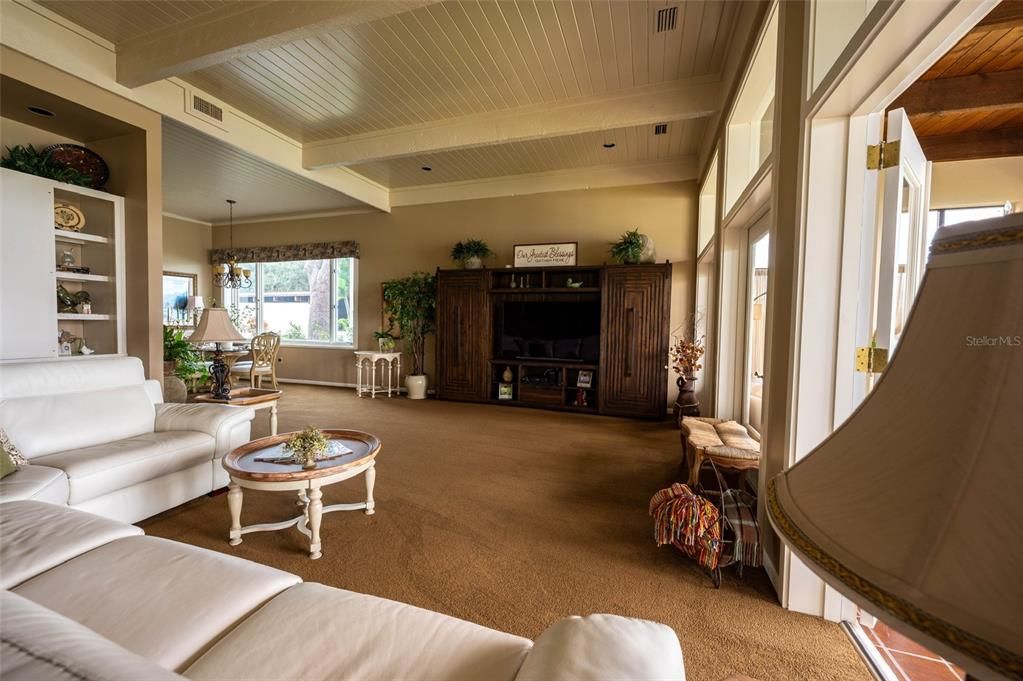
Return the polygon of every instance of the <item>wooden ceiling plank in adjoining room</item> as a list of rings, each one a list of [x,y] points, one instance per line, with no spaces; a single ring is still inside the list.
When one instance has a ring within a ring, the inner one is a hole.
[[[1023,155],[1023,127],[1014,127],[985,130],[971,130],[949,135],[923,136],[918,139],[928,160],[935,162],[957,160],[965,160]]]
[[[1016,107],[1023,105],[1023,69],[1012,70],[922,81],[912,84],[896,101],[890,108],[905,108],[909,114],[983,110]]]
[[[119,82],[128,87],[135,87],[166,78],[183,75],[250,54],[341,27],[359,25],[422,6],[434,0],[319,2],[293,0],[289,2],[231,3],[222,8],[166,26],[160,29],[117,44],[117,77]]]

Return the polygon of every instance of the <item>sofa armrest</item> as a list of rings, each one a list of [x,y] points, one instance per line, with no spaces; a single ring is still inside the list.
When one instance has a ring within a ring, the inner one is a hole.
[[[250,431],[250,423],[255,415],[255,411],[248,407],[208,404],[163,403],[155,405],[156,415],[155,432],[176,431],[196,431],[209,434],[216,439],[214,458],[220,458],[233,449],[249,441]]]
[[[649,681],[685,679],[682,653],[677,636],[671,628],[655,622],[604,614],[596,614],[583,617],[574,616],[561,619],[542,633],[525,659],[516,677],[516,681],[546,681],[553,679],[580,681],[643,679]]]

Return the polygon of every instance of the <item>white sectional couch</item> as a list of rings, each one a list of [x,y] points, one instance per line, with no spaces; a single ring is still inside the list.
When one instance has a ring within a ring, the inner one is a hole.
[[[248,679],[490,681],[529,681],[611,679],[684,679],[682,653],[673,630],[652,622],[607,615],[565,618],[533,641],[404,604],[317,584],[304,583],[296,576],[238,558],[146,535],[138,528],[65,507],[25,499],[0,505],[0,677],[7,681],[130,679]]]
[[[123,522],[135,522],[227,485],[228,478],[220,463],[225,454],[249,440],[253,410],[222,405],[164,404],[158,382],[145,380],[142,363],[136,358],[120,357],[1,365],[0,370],[0,426],[32,464],[0,480],[0,503],[26,498],[68,505]]]

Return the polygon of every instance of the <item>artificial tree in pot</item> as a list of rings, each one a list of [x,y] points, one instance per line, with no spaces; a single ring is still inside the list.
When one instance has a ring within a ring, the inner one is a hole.
[[[411,372],[406,376],[405,383],[410,399],[425,399],[428,379],[425,374],[425,337],[435,330],[437,288],[435,275],[421,272],[417,272],[407,277],[388,281],[383,283],[384,310],[388,317],[390,329],[397,329],[401,340],[405,341],[406,347],[411,359]]]

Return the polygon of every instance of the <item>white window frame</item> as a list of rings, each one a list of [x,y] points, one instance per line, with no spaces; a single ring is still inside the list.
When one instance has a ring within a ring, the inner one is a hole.
[[[350,317],[352,321],[352,342],[337,341],[337,326],[338,320],[336,298],[331,305],[331,341],[321,341],[286,339],[282,337],[281,346],[321,348],[354,349],[356,347],[358,310],[357,296],[358,286],[358,258],[352,258],[351,284]],[[255,298],[254,304],[256,313],[255,328],[258,335],[263,325],[263,267],[265,263],[254,263],[252,288],[243,291],[252,291]],[[330,290],[336,294],[340,261],[344,258],[331,258]],[[222,297],[230,305],[237,307],[242,289],[223,289]]]

